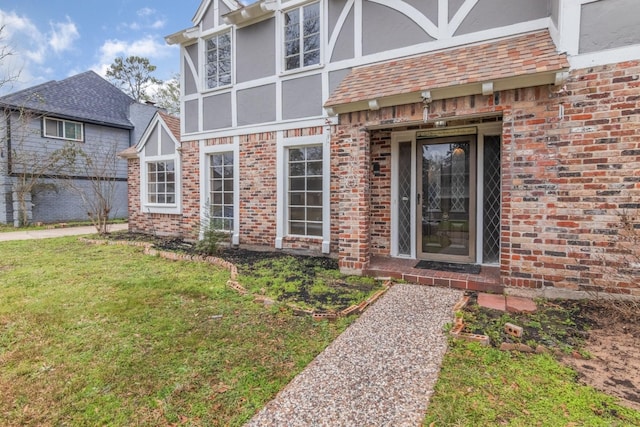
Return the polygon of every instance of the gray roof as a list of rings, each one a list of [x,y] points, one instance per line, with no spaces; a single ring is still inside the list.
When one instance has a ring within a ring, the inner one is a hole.
[[[59,81],[51,81],[4,96],[0,98],[0,106],[29,109],[61,118],[108,125],[130,129],[134,126],[129,119],[129,108],[135,101],[119,89],[91,70]]]

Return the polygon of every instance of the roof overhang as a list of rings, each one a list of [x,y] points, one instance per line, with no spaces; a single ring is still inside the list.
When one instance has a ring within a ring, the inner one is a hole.
[[[165,36],[165,41],[170,45],[180,44],[184,44],[197,39],[199,34],[199,27],[191,27],[177,32],[167,36]]]
[[[356,111],[375,110],[385,107],[473,95],[488,95],[505,90],[546,85],[563,85],[568,76],[569,64],[565,54],[558,53],[547,31],[541,31],[469,46],[464,46],[376,64],[355,68],[343,79],[324,105],[329,116]]]
[[[240,26],[245,26],[268,18],[274,15],[274,13],[277,8],[277,2],[274,0],[261,0],[223,15],[224,22],[230,25]]]
[[[475,95],[490,95],[496,92],[514,89],[547,85],[553,85],[562,86],[568,77],[568,69],[555,72],[545,72],[522,76],[517,76],[482,82],[451,86],[430,88],[424,90],[398,94],[328,106],[324,106],[329,116],[351,112],[369,110],[376,110],[381,108],[420,102],[427,102],[444,99]]]

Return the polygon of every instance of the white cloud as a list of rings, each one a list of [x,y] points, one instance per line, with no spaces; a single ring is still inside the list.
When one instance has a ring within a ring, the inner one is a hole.
[[[156,13],[155,9],[154,9],[146,7],[137,11],[137,15],[141,17],[149,16],[154,14]]]
[[[138,18],[134,21],[129,23],[122,23],[118,25],[118,29],[122,30],[123,28],[128,30],[139,31],[146,29],[151,29],[156,30],[164,28],[167,21],[165,17],[159,17],[156,9],[145,7],[137,11],[136,14]]]
[[[75,24],[68,16],[67,18],[67,22],[51,23],[52,34],[49,43],[56,53],[71,49],[74,41],[79,38],[79,33]]]
[[[18,15],[15,11],[0,10],[0,26],[2,30],[0,37],[0,49],[4,46],[13,53],[0,63],[0,76],[20,76],[14,84],[0,88],[1,94],[39,84],[50,79],[53,72],[52,66],[44,66],[53,56],[72,48],[73,44],[80,36],[77,26],[68,16],[65,21],[59,22],[50,21],[48,31],[41,31],[27,15]]]
[[[157,65],[157,62],[166,58],[174,56],[175,50],[175,46],[168,46],[163,39],[154,38],[153,36],[146,36],[140,39],[132,41],[114,40],[108,40],[100,47],[100,51],[98,63],[91,68],[100,75],[105,76],[108,68],[114,61],[116,57],[123,57],[136,56],[148,58],[153,65]]]

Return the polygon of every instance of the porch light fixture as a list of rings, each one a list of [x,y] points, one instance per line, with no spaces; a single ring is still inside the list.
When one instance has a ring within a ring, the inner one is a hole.
[[[422,96],[423,104],[423,122],[428,122],[429,106],[430,102],[431,103],[432,99],[431,92],[427,90],[426,91],[422,91],[421,96]]]
[[[377,99],[373,99],[368,102],[369,109],[372,110],[379,110],[380,108],[380,106]]]
[[[434,126],[437,128],[442,128],[447,126],[447,122],[444,120],[438,120],[434,122]]]

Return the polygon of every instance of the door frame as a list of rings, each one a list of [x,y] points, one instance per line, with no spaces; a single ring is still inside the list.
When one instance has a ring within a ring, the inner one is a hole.
[[[390,217],[391,221],[390,232],[390,256],[398,258],[417,259],[418,232],[417,215],[417,134],[421,132],[436,131],[436,129],[407,130],[391,132],[391,208]],[[398,219],[399,193],[398,188],[399,152],[400,143],[410,143],[412,156],[410,167],[412,176],[410,193],[412,196],[410,201],[411,205],[411,248],[410,253],[403,254],[399,253],[398,244],[398,238],[399,228]],[[476,177],[483,177],[484,139],[485,135],[503,135],[503,124],[501,120],[493,122],[472,124],[477,128],[476,136],[475,169]],[[483,250],[482,245],[482,231],[484,227],[483,208],[482,204],[484,195],[482,179],[476,178],[473,190],[475,194],[475,259],[470,262],[481,263]],[[455,127],[442,129],[450,133],[455,133]],[[462,125],[457,128],[465,128],[471,125]]]
[[[423,145],[432,145],[445,144],[460,141],[464,141],[468,143],[469,147],[469,193],[468,226],[469,242],[468,255],[457,255],[430,253],[424,252],[423,247],[423,228],[424,219],[422,213],[422,206],[425,202],[424,198],[426,197],[425,190],[422,186],[423,176],[416,173],[415,179],[416,183],[416,194],[420,196],[416,198],[416,233],[417,238],[416,247],[416,255],[418,259],[423,259],[435,261],[443,261],[455,263],[472,263],[476,261],[476,249],[477,231],[476,227],[477,217],[476,213],[477,207],[476,196],[478,187],[476,170],[477,162],[477,131],[472,134],[463,134],[455,136],[433,137],[425,137],[417,139],[416,144],[416,172],[422,169],[423,155],[417,155]]]

